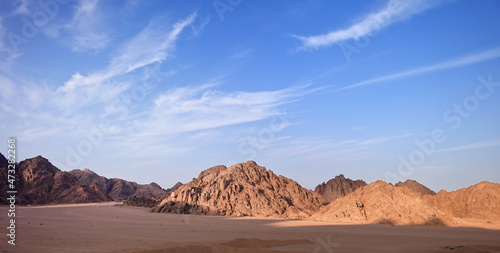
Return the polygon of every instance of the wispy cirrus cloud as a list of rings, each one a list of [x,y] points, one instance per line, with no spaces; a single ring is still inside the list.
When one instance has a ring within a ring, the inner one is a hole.
[[[64,85],[59,87],[56,92],[63,96],[61,102],[65,107],[68,103],[75,102],[74,96],[84,96],[90,99],[95,98],[100,98],[102,94],[118,94],[128,89],[129,85],[128,81],[114,80],[130,72],[143,67],[156,63],[160,63],[166,59],[175,47],[175,43],[182,31],[196,19],[196,12],[185,19],[179,21],[171,26],[167,26],[160,20],[153,21],[137,35],[120,47],[116,56],[112,59],[107,67],[87,75],[83,75],[77,72]]]
[[[367,85],[377,83],[384,81],[388,81],[407,77],[422,74],[441,70],[450,69],[461,67],[478,63],[486,61],[500,57],[500,47],[499,47],[477,53],[450,60],[444,62],[431,65],[408,70],[397,73],[384,76],[378,77],[360,82],[350,85],[335,89],[337,91],[349,89]]]
[[[379,31],[389,26],[394,23],[400,22],[436,5],[442,1],[422,0],[389,0],[385,6],[374,12],[368,14],[361,19],[361,21],[347,28],[334,31],[324,34],[312,36],[307,36],[291,35],[302,42],[301,49],[317,49],[330,46],[333,44],[352,39],[357,39]]]
[[[75,13],[71,22],[65,25],[64,28],[71,33],[72,38],[70,40],[72,50],[78,52],[93,51],[97,51],[105,48],[111,39],[104,30],[105,22],[103,22],[103,18],[98,9],[99,0],[83,0],[85,1],[80,1],[76,8]]]
[[[252,122],[265,119],[275,115],[280,106],[293,102],[305,95],[315,90],[309,89],[307,85],[293,87],[271,91],[241,92],[225,92],[214,89],[219,83],[214,81],[200,86],[174,88],[159,96],[154,101],[154,108],[145,123],[139,128],[144,130],[141,135],[161,135],[211,129],[219,127]]]
[[[482,148],[495,147],[500,146],[500,140],[491,140],[493,141],[488,141],[475,143],[464,145],[448,148],[438,150],[438,152],[445,152],[460,151],[478,149]]]

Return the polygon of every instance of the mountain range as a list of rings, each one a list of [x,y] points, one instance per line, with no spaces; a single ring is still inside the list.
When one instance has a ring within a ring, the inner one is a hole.
[[[488,223],[500,221],[500,184],[483,181],[470,187],[451,192],[442,190],[437,193],[412,179],[394,185],[379,181],[368,184],[362,180],[353,180],[346,178],[341,174],[317,186],[314,191],[304,188],[292,179],[276,174],[252,161],[231,166],[215,166],[201,172],[198,177],[185,184],[178,183],[170,189],[166,190],[154,183],[143,185],[116,178],[107,179],[87,169],[66,172],[61,171],[40,155],[17,164],[17,203],[23,205],[40,205],[45,204],[97,202],[126,200],[124,205],[130,205],[151,207],[151,211],[161,213],[267,217],[294,219],[308,219],[346,223],[375,223],[437,225],[455,225],[464,220],[471,219],[482,220]],[[7,178],[7,160],[0,153],[0,177]],[[1,180],[0,189],[6,193],[8,185],[6,180]],[[0,204],[7,204],[6,198],[1,198]]]
[[[88,169],[80,170],[75,170],[68,172],[62,171],[53,165],[45,158],[38,156],[33,158],[27,159],[16,164],[16,189],[18,193],[16,197],[16,204],[23,205],[58,204],[69,203],[89,203],[94,202],[117,201],[136,196],[149,198],[168,195],[170,192],[161,188],[160,186],[154,183],[143,185],[116,178],[109,179],[98,175]],[[1,178],[7,178],[7,170],[8,164],[6,158],[0,153],[0,172]],[[8,191],[8,185],[7,180],[0,180],[0,189],[3,193]],[[0,198],[0,204],[7,204],[6,198]]]

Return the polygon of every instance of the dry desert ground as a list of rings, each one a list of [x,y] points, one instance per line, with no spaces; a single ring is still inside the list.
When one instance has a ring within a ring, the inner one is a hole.
[[[0,240],[0,252],[309,252],[313,253],[354,252],[500,252],[500,230],[494,228],[496,223],[487,228],[431,226],[394,226],[386,224],[364,225],[340,224],[307,220],[293,220],[258,218],[244,218],[207,216],[180,215],[157,213],[150,213],[149,209],[117,206],[115,202],[103,204],[90,204],[29,207],[19,207],[17,211],[17,235],[16,246],[7,245],[7,236],[2,236]],[[7,224],[6,218],[3,214],[0,224]],[[0,207],[0,213],[7,213],[6,207]]]

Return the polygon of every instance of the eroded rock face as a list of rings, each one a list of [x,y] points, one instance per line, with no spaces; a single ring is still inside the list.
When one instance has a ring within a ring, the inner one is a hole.
[[[438,207],[443,212],[449,215],[461,218],[467,218],[484,219],[500,221],[500,184],[485,181],[466,188],[451,192],[448,192],[444,190],[439,191],[435,196],[423,196],[430,203]]]
[[[418,181],[408,179],[403,183],[404,182],[399,182],[394,185],[397,187],[405,187],[421,194],[421,196],[426,195],[435,195],[436,193],[425,186],[417,182]]]
[[[362,180],[352,180],[348,178],[345,178],[343,174],[341,174],[330,180],[326,183],[322,183],[315,188],[315,192],[319,194],[325,198],[328,202],[332,202],[338,198],[345,196],[353,192],[357,189],[368,184]]]
[[[82,183],[96,186],[108,195],[115,201],[120,201],[134,196],[138,197],[151,198],[164,195],[168,193],[157,184],[153,183],[146,185],[139,184],[121,179],[113,178],[109,179],[105,177],[101,176],[90,170],[85,169],[83,170],[73,170],[69,172],[71,174],[76,177],[79,182]]]
[[[438,208],[422,198],[421,194],[405,187],[395,187],[382,181],[378,181],[360,188],[348,195],[337,199],[314,214],[311,218],[317,220],[351,223],[379,223],[402,224],[436,225],[443,224],[450,224],[454,223],[453,219],[442,212]]]
[[[18,193],[16,197],[16,203],[21,205],[36,204],[82,203],[112,201],[109,197],[97,187],[79,183],[76,178],[67,172],[61,171],[50,163],[48,160],[40,156],[25,160],[17,164],[17,189]],[[6,170],[5,165],[0,164],[0,170],[0,174],[6,174]],[[0,163],[5,159],[0,153]],[[3,189],[6,185],[0,187]]]
[[[318,194],[303,188],[297,182],[282,176],[278,176],[264,167],[259,166],[253,161],[237,164],[228,168],[224,166],[216,166],[202,172],[196,179],[180,187],[153,209],[154,212],[201,214],[235,216],[252,216],[298,218],[308,217],[318,210],[324,200]]]

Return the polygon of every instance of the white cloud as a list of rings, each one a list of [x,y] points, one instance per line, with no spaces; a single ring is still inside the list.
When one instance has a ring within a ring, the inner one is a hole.
[[[160,96],[154,101],[155,107],[147,122],[139,128],[144,130],[141,135],[161,135],[187,132],[210,129],[220,127],[256,121],[268,118],[276,114],[276,111],[280,105],[292,102],[311,91],[307,89],[307,86],[294,87],[273,91],[245,92],[224,92],[213,89],[210,89],[218,83],[212,82],[207,84],[195,87],[183,87],[173,89]]]
[[[392,136],[384,136],[370,139],[360,142],[361,145],[367,145],[383,143],[388,141],[402,138],[407,137],[412,135],[409,132],[408,134]]]
[[[359,22],[347,28],[315,36],[305,36],[291,35],[294,37],[302,41],[301,49],[316,49],[329,46],[336,43],[352,39],[357,39],[377,32],[390,25],[411,17],[416,14],[421,12],[435,5],[441,1],[421,0],[389,0],[385,6],[378,11],[368,14]]]
[[[161,62],[167,58],[171,50],[174,49],[175,43],[183,29],[194,21],[197,13],[193,13],[189,17],[174,24],[169,32],[167,27],[157,22],[153,22],[136,36],[122,46],[118,54],[105,69],[98,71],[86,76],[76,73],[63,86],[58,89],[58,92],[70,92],[81,86],[98,85],[110,79],[127,73],[150,64]]]
[[[71,45],[73,51],[94,51],[104,49],[111,40],[103,28],[107,25],[99,12],[97,6],[100,0],[85,0],[79,2],[72,20],[69,24],[65,25],[64,28],[66,29],[72,34]]]
[[[488,141],[470,144],[458,146],[450,148],[442,149],[438,150],[438,152],[443,152],[460,151],[476,149],[492,147],[500,146],[500,140],[495,140],[491,141]]]
[[[470,55],[459,58],[436,64],[422,67],[401,72],[394,74],[383,76],[360,82],[350,85],[336,89],[335,91],[344,90],[385,81],[402,78],[415,75],[422,74],[435,71],[455,68],[469,65],[493,59],[500,57],[500,47],[498,47],[493,49]]]

